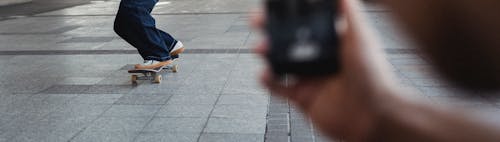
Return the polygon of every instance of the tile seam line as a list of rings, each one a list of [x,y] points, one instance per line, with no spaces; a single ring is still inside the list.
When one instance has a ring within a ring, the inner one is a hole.
[[[147,122],[139,132],[139,134],[135,136],[132,140],[133,142],[137,141],[138,137],[139,139],[140,134],[143,134],[145,129],[149,126],[147,125],[150,125],[155,118],[155,116],[157,116],[161,109],[165,106],[166,102],[170,101],[173,96],[174,95],[170,95],[168,99],[165,102],[165,104],[161,105],[161,107],[157,110],[156,111],[153,115]]]
[[[204,132],[208,125],[209,121],[212,116],[215,109],[222,96],[224,90],[227,86],[229,83],[230,78],[228,77],[225,82],[224,85],[221,90],[220,90],[216,100],[214,104],[213,103],[213,107],[209,114],[205,123],[203,126],[202,130],[201,130],[200,134],[197,139],[196,142],[200,142],[202,136]],[[232,68],[228,74],[229,76],[236,70],[236,66],[238,63],[236,60],[232,65],[233,68]],[[237,53],[237,59],[240,59],[240,53]]]
[[[264,133],[264,142],[267,142],[267,137],[266,137],[269,131],[268,130],[269,122],[269,118],[271,111],[270,113],[270,108],[272,104],[271,105],[272,101],[271,100],[272,94],[270,94],[269,97],[269,103],[267,107],[266,118],[266,129]]]
[[[100,118],[102,118],[103,117],[105,112],[107,112],[110,108],[111,110],[112,105],[109,105],[104,111],[100,113],[97,117],[87,124],[88,125],[82,128],[81,129],[81,130],[74,134],[67,142],[72,142],[72,141],[86,130]]]
[[[168,102],[169,102],[174,95],[170,95],[168,99],[165,102],[165,104],[161,105],[160,109],[156,112],[155,113],[153,116],[139,132],[139,135],[135,136],[132,141],[134,142],[137,141],[137,140],[141,134],[144,134],[148,132],[144,132],[144,131],[151,122],[156,118],[170,118],[168,117],[158,117],[158,115],[163,107],[166,107]],[[170,117],[173,118],[190,118],[188,117]],[[190,74],[193,74],[191,73],[195,72],[195,70],[191,70]],[[202,131],[203,133],[203,128],[201,133],[200,131],[200,136],[197,137],[200,138],[201,136]],[[181,81],[183,82],[183,83],[187,81],[185,80]],[[201,65],[198,65],[200,64],[196,65],[197,67]],[[207,121],[208,123],[208,119],[207,117]],[[178,89],[177,87],[176,89]]]

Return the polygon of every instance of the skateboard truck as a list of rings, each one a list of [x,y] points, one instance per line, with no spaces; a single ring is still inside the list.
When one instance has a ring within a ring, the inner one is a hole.
[[[132,75],[131,78],[131,80],[133,84],[137,84],[137,81],[140,80],[152,80],[153,83],[161,83],[162,77],[162,75],[156,73],[148,72],[149,73],[144,73],[143,76],[136,75]]]
[[[135,75],[131,75],[131,81],[133,84],[137,84],[137,81],[140,80],[150,80],[154,83],[161,83],[162,79],[161,71],[164,70],[169,70],[173,72],[173,73],[177,73],[178,69],[178,65],[170,65],[162,67],[156,69],[148,70],[131,70],[127,72],[131,73]],[[142,74],[142,76],[136,75],[138,74]]]

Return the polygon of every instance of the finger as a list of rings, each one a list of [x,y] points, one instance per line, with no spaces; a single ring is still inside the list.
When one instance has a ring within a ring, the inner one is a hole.
[[[268,48],[268,43],[266,39],[263,39],[262,41],[258,43],[258,45],[254,48],[253,52],[260,56],[260,57],[265,58],[266,53],[267,55],[268,50],[269,46]]]
[[[263,26],[264,28],[265,22],[265,15],[264,11],[260,9],[255,9],[257,10],[253,10],[250,22],[251,26],[252,27],[257,30],[262,30]]]
[[[325,79],[305,80],[299,80],[302,81],[293,88],[297,89],[294,89],[295,95],[291,96],[290,99],[292,101],[296,104],[300,106],[301,106],[302,109],[306,110],[310,107],[314,100],[315,100],[321,95],[323,95],[322,90],[326,87],[331,87],[325,84],[329,83],[326,81],[333,78],[334,77],[326,77],[329,79]]]
[[[280,80],[276,80],[271,73],[267,70],[266,72],[262,74],[262,80],[263,84],[270,90],[272,95],[280,96],[292,101],[302,109],[307,110],[312,103],[312,101],[316,99],[320,95],[316,92],[319,86],[323,85],[323,81],[319,80],[315,81],[311,80],[297,80],[296,79],[297,83],[286,83]]]
[[[352,20],[353,14],[353,10],[355,10],[356,9],[352,6],[353,4],[352,0],[341,0],[340,3],[340,14],[341,14],[344,19],[345,17],[345,21],[347,25],[356,24],[352,22],[353,18]]]
[[[270,89],[275,87],[272,86],[274,86],[273,82],[274,82],[272,78],[273,78],[271,73],[270,72],[268,68],[267,68],[263,70],[260,76],[261,85],[262,84],[263,84],[265,88],[266,88],[272,92],[270,93],[276,92],[273,90]]]
[[[283,84],[285,83],[281,83],[278,79],[277,81],[276,78],[269,69],[265,69],[261,75],[261,83],[269,90],[270,90],[273,95],[277,95],[289,98],[289,97],[293,95],[289,95],[291,91],[288,90],[290,89]]]

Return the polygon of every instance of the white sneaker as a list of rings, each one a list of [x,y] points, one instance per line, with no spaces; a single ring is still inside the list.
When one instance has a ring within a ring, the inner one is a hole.
[[[152,65],[158,63],[158,61],[154,60],[144,60],[143,64],[141,65]]]
[[[162,67],[163,67],[172,63],[174,61],[170,60],[164,61],[162,62],[154,60],[145,60],[144,63],[140,64],[136,64],[135,67],[135,69],[156,69]]]
[[[177,41],[177,42],[173,48],[170,53],[170,55],[174,55],[172,56],[178,55],[184,52],[185,49],[183,43],[181,41]]]

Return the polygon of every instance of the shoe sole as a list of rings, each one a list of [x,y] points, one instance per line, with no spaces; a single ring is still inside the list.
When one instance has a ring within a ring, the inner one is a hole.
[[[184,52],[186,50],[184,49],[186,48],[182,47],[176,50],[171,52],[170,55],[172,56],[176,56]]]
[[[145,66],[138,64],[135,65],[135,69],[137,70],[150,69],[155,69],[166,66],[173,63],[173,61],[171,60],[162,62],[152,65]]]

